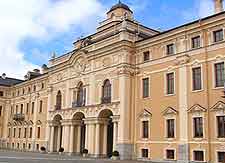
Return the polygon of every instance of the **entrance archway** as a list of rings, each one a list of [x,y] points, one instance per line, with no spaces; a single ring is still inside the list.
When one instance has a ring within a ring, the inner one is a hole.
[[[53,140],[54,138],[53,148],[53,152],[59,152],[57,151],[61,148],[59,147],[62,147],[62,126],[61,122],[62,118],[61,115],[56,115],[53,120],[54,124],[54,135]]]
[[[112,118],[113,114],[111,110],[105,109],[107,110],[102,110],[99,115],[100,120],[101,119],[104,119],[106,122],[103,127],[102,126],[101,132],[103,135],[103,139],[101,143],[103,145],[102,152],[104,155],[105,153],[107,157],[111,157],[112,156],[113,148],[113,125]],[[106,139],[104,142],[104,138]],[[105,126],[106,125],[108,126]]]
[[[73,120],[74,129],[74,133],[73,138],[74,136],[73,145],[73,152],[78,154],[82,154],[82,153],[85,148],[85,139],[86,125],[84,124],[84,120],[82,120],[86,117],[85,116],[83,113],[80,112],[76,113],[75,113],[72,120]]]

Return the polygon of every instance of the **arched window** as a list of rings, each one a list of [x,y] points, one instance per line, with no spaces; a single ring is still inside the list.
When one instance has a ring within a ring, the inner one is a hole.
[[[103,87],[102,90],[103,88],[102,93],[102,103],[110,103],[111,101],[111,84],[109,80],[108,79],[104,81]]]
[[[61,91],[58,91],[56,98],[56,110],[61,110],[62,100],[62,96]]]
[[[77,101],[76,106],[80,107],[81,106],[85,106],[86,91],[86,89],[84,87],[82,81],[81,84],[80,82],[78,86],[77,97]]]

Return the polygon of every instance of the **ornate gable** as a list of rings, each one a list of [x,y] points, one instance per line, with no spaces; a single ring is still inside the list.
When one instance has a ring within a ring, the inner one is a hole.
[[[225,110],[225,103],[221,101],[218,101],[213,107],[212,106],[210,110],[212,111]]]
[[[178,111],[171,107],[169,107],[165,109],[162,113],[164,116],[169,115],[177,115],[178,113]]]
[[[139,115],[138,117],[141,119],[142,118],[150,118],[152,116],[151,112],[146,109],[144,109]]]
[[[207,109],[202,106],[198,104],[196,104],[192,106],[192,107],[187,111],[191,113],[198,112],[206,112]]]

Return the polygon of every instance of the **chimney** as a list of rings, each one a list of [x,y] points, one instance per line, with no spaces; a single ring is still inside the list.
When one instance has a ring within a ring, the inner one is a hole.
[[[6,74],[4,72],[2,75],[2,79],[6,79]]]
[[[214,8],[215,6],[215,12],[216,14],[222,12],[223,10],[223,0],[214,0],[214,6],[215,4]]]

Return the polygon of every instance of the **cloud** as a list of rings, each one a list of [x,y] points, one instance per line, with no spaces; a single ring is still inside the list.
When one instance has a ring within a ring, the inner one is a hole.
[[[17,0],[0,0],[0,57],[1,61],[0,68],[0,73],[5,72],[8,76],[13,77],[22,78],[28,70],[38,67],[25,59],[25,53],[19,48],[25,39],[34,40],[47,41],[52,40],[58,35],[70,31],[72,27],[76,26],[82,28],[94,28],[90,23],[101,17],[104,12],[104,6],[97,0],[20,0],[20,3],[17,3]],[[35,49],[31,50],[34,57],[40,56],[40,59],[44,59],[39,50]],[[23,49],[26,51],[29,49]]]

